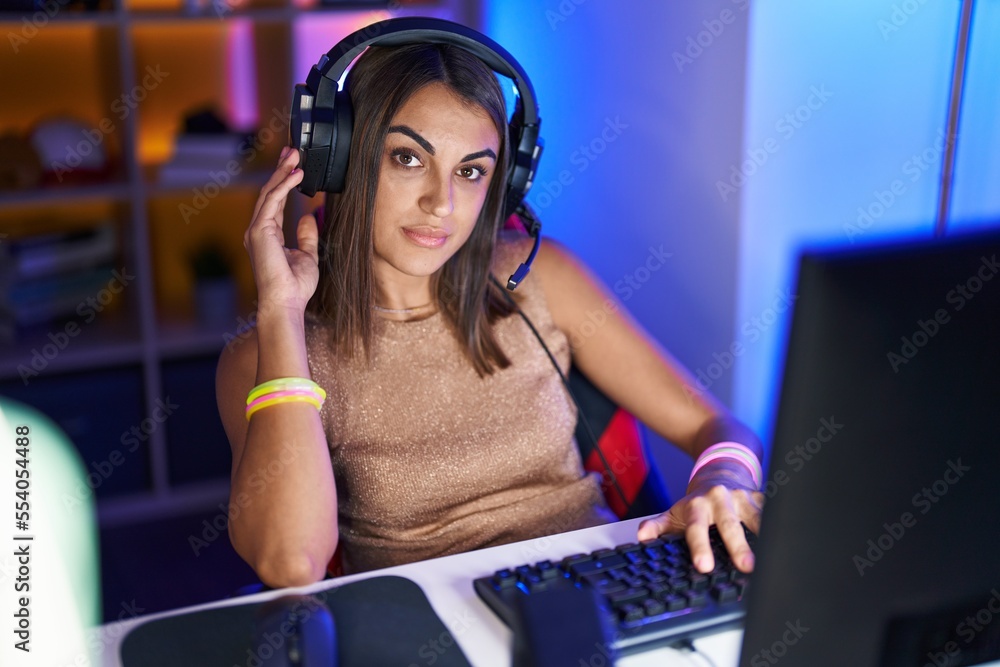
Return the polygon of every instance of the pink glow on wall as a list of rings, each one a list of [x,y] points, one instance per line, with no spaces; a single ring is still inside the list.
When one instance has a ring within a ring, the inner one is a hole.
[[[316,14],[300,17],[295,23],[293,29],[294,54],[295,59],[293,65],[295,82],[300,83],[305,81],[311,67],[343,38],[351,33],[375,22],[405,15],[419,15],[454,20],[453,11],[448,8],[417,7],[412,9],[391,11],[361,11],[354,13]]]
[[[226,96],[228,121],[234,129],[252,129],[258,124],[259,116],[255,70],[255,52],[253,40],[253,23],[248,19],[239,18],[230,20],[226,49],[228,90]]]

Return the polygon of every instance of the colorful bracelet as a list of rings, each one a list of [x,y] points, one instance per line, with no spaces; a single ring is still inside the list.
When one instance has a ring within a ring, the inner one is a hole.
[[[291,378],[279,378],[265,382],[253,388],[249,393],[247,398],[246,419],[249,421],[253,414],[264,408],[276,405],[295,402],[305,402],[314,406],[317,410],[321,409],[326,397],[326,393],[318,384],[307,378]]]
[[[724,458],[736,461],[742,464],[750,471],[755,487],[759,490],[763,475],[760,463],[753,451],[744,445],[734,442],[720,442],[709,447],[699,455],[692,470],[689,480],[689,483],[701,468],[713,461]]]
[[[254,387],[249,393],[247,400],[247,406],[254,400],[262,395],[277,391],[293,389],[294,390],[310,390],[317,394],[321,399],[326,399],[326,392],[316,383],[310,379],[298,377],[275,378]]]

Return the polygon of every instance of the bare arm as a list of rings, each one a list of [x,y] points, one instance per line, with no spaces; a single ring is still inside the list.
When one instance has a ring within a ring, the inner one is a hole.
[[[755,434],[734,418],[712,396],[699,390],[692,376],[627,314],[619,302],[569,251],[548,240],[541,247],[535,266],[555,323],[569,338],[575,365],[605,394],[669,441],[695,458],[710,445],[722,441],[736,441],[746,446],[762,459],[762,448]],[[763,496],[757,492],[749,471],[742,465],[723,459],[703,467],[688,486],[688,494],[663,514],[640,525],[638,537],[646,540],[662,533],[684,531],[700,571],[711,570],[714,561],[708,543],[708,526],[716,524],[738,567],[750,571],[754,562],[740,524],[741,520],[757,532]]]
[[[291,173],[293,162],[286,159],[262,190],[245,241],[253,265],[260,306],[256,326],[247,339],[232,344],[220,357],[216,380],[218,407],[233,453],[229,532],[234,549],[252,566],[264,583],[274,588],[303,585],[322,579],[337,544],[337,501],[330,457],[319,413],[308,403],[286,403],[256,411],[249,423],[245,418],[246,396],[259,383],[281,377],[309,377],[304,326],[304,304],[315,289],[317,229],[312,216],[305,216],[298,224],[299,250],[284,249],[280,221],[286,195],[301,178],[301,172]]]

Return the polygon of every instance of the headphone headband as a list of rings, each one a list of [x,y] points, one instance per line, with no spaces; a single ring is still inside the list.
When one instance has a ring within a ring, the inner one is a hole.
[[[460,24],[442,19],[423,17],[402,17],[375,23],[351,33],[329,51],[317,65],[323,76],[337,82],[357,56],[370,45],[395,46],[420,43],[452,44],[463,48],[477,56],[495,71],[515,81],[521,98],[524,112],[524,124],[538,124],[538,110],[534,90],[524,70],[512,55],[489,37]]]

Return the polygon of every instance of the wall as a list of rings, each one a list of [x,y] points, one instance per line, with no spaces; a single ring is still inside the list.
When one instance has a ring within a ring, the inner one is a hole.
[[[510,51],[529,73],[539,98],[545,147],[538,177],[528,198],[544,222],[544,232],[566,244],[593,268],[643,326],[690,370],[707,372],[715,354],[730,348],[736,310],[736,272],[740,237],[738,197],[724,203],[713,185],[739,159],[743,118],[746,3],[727,0],[693,3],[630,2],[506,0],[484,3],[481,29]],[[683,495],[691,460],[657,438],[652,443],[674,499]],[[730,403],[731,370],[710,381],[710,390],[725,403]],[[646,269],[647,258],[660,249],[672,256],[653,272]]]
[[[742,327],[765,314],[777,293],[793,289],[798,250],[804,247],[863,246],[892,238],[932,236],[940,184],[943,141],[960,2],[930,2],[926,0],[843,0],[805,3],[788,0],[755,3],[752,11],[747,58],[747,92],[744,156],[768,147],[766,161],[746,176],[740,189],[741,235],[738,309],[734,337],[743,337]],[[951,229],[970,229],[1000,218],[1000,189],[989,186],[1000,178],[1000,129],[994,119],[1000,104],[995,71],[1000,49],[993,37],[1000,26],[1000,6],[988,0],[977,3],[967,74],[964,113],[960,127]],[[758,432],[769,438],[776,406],[788,312],[776,316],[736,364],[733,406]]]

